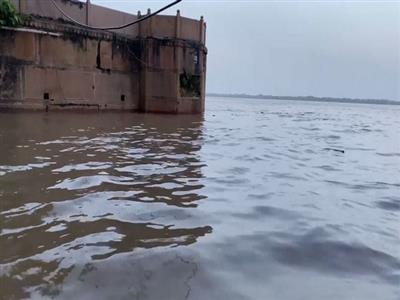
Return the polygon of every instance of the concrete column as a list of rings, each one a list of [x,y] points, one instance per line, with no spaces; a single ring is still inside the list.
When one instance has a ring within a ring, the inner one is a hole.
[[[86,25],[89,25],[90,19],[90,0],[86,0]]]
[[[200,78],[200,93],[201,109],[200,107],[201,112],[204,112],[205,108],[205,95],[206,85],[205,87],[206,79],[206,55],[203,50],[205,49],[201,49],[199,56]],[[200,43],[202,43],[205,47],[206,39],[206,24],[205,24],[203,16],[201,16],[200,23]]]
[[[175,27],[175,37],[179,39],[181,35],[181,21],[180,10],[177,10],[176,20]]]
[[[152,23],[153,18],[151,18],[147,20],[147,27],[148,25],[147,32],[147,37],[149,37],[153,36],[152,24],[153,22]],[[151,13],[150,7],[147,11],[147,15],[150,15]]]
[[[201,16],[200,21],[200,28],[199,32],[200,32],[199,38],[199,42],[201,43],[203,42],[204,30],[204,18],[205,17]]]
[[[23,14],[25,10],[26,11],[27,11],[26,6],[26,0],[18,0],[18,7],[19,13]]]
[[[140,22],[136,25],[138,25],[138,37],[141,37],[142,35],[142,22]],[[137,13],[137,19],[140,19],[141,17],[141,13],[140,9]]]
[[[176,74],[176,85],[178,100],[180,97],[180,80],[181,64],[181,60],[182,56],[181,49],[179,46],[175,45],[174,48],[174,54]],[[181,36],[181,19],[180,10],[177,10],[176,19],[176,30],[175,35],[178,40]]]
[[[206,45],[207,30],[207,25],[208,24],[204,23],[203,30],[204,30],[203,39],[203,44]]]
[[[180,104],[180,81],[181,59],[182,55],[181,52],[181,48],[175,44],[174,48],[175,70],[176,86],[177,104],[176,102],[177,107],[177,111]],[[181,21],[180,10],[177,10],[175,28],[175,36],[178,40],[181,36]]]
[[[200,94],[201,108],[201,112],[203,112],[205,111],[205,107],[206,87],[206,73],[207,55],[203,52],[205,51],[201,51],[200,57],[201,69],[201,73],[200,90],[201,96]]]

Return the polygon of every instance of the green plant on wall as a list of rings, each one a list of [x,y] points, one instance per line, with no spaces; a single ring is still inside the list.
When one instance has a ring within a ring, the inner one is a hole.
[[[180,84],[181,96],[192,97],[199,97],[200,95],[200,76],[196,75],[188,74],[185,70],[180,76]]]
[[[0,26],[5,26],[16,27],[22,24],[22,18],[18,13],[14,5],[8,0],[0,0]]]

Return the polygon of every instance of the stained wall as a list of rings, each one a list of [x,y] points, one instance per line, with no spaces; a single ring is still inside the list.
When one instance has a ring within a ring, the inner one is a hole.
[[[148,112],[181,113],[200,113],[204,111],[205,82],[206,65],[205,26],[203,20],[197,21],[181,17],[179,13],[175,16],[157,16],[132,27],[124,33],[90,30],[59,20],[58,12],[50,9],[49,1],[33,0],[13,0],[21,12],[31,13],[31,19],[21,28],[0,28],[0,109],[29,109],[50,110],[61,109],[128,110]],[[90,6],[91,22],[101,27],[101,22],[116,22],[135,20],[135,16],[97,6]],[[85,21],[86,12],[84,3],[66,0],[57,0],[66,11],[81,21]],[[99,16],[107,16],[103,21]]]

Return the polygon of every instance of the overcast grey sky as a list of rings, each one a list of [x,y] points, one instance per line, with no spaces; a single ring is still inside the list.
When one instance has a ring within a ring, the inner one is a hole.
[[[180,8],[182,15],[198,19],[203,15],[207,24],[208,67],[207,76],[207,92],[216,92],[285,95],[306,95],[363,98],[384,98],[400,100],[400,1],[335,1],[331,0],[311,1],[258,1],[185,0],[166,13],[173,14]],[[139,10],[145,11],[150,8],[154,11],[170,1],[92,0],[93,3],[133,13]]]

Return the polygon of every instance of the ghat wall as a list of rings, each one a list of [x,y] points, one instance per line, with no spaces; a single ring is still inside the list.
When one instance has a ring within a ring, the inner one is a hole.
[[[0,109],[31,109],[42,110],[79,109],[110,110],[128,110],[148,112],[181,113],[200,113],[204,111],[206,56],[204,22],[187,19],[180,16],[157,16],[141,23],[125,32],[111,32],[88,30],[69,23],[59,18],[53,10],[45,10],[42,3],[50,3],[42,0],[14,0],[17,7],[23,12],[32,16],[22,28],[0,28]],[[58,0],[60,4],[70,8],[69,13],[77,18],[85,18],[86,14],[79,14],[80,9],[84,11],[85,4],[74,1]],[[99,15],[94,14],[97,9],[109,15],[110,21],[114,20],[120,24],[124,20],[118,19],[119,12],[91,5],[90,10],[91,22],[95,23]],[[127,14],[121,13],[128,20]],[[106,24],[95,24],[102,27]]]

